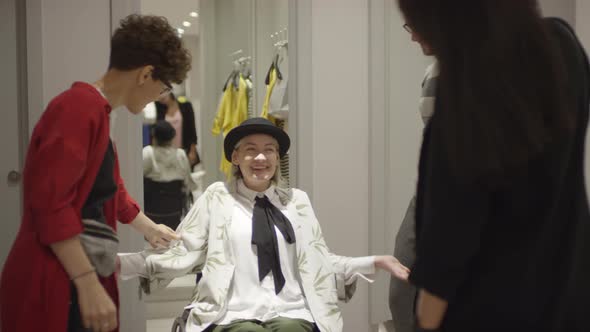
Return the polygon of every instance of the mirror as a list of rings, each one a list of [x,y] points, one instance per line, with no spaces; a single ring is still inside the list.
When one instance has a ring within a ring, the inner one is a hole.
[[[143,113],[144,206],[146,214],[155,221],[175,228],[193,203],[211,183],[225,180],[228,164],[222,157],[223,135],[246,118],[263,115],[288,130],[289,105],[287,92],[289,59],[288,44],[288,0],[177,0],[172,3],[155,0],[141,0],[141,13],[164,16],[177,31],[192,54],[193,59],[192,68],[182,85],[173,85],[172,93],[147,106]],[[196,283],[195,274],[174,280],[165,290],[146,297],[147,331],[170,330],[175,319],[189,302]],[[289,180],[289,157],[281,162],[282,176]]]

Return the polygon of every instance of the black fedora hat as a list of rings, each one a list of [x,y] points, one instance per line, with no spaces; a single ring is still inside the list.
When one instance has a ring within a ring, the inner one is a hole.
[[[290,138],[282,129],[276,126],[270,121],[261,117],[254,117],[244,121],[238,126],[232,129],[226,136],[224,140],[224,151],[226,159],[231,162],[232,153],[237,143],[244,137],[255,134],[265,134],[271,136],[276,139],[279,145],[279,156],[282,158],[288,150],[290,146]]]

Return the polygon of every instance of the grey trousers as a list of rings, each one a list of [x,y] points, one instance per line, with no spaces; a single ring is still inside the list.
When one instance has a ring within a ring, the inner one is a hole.
[[[396,332],[415,332],[415,318],[414,309],[417,292],[416,288],[410,284],[392,277],[390,281],[389,298],[389,305]],[[414,196],[410,202],[396,238],[396,242],[394,250],[394,255],[401,263],[410,268],[414,264],[416,257],[415,211],[416,207],[416,197]]]

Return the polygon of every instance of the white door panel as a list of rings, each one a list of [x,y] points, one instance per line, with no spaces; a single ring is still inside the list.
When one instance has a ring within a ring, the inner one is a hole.
[[[20,122],[19,117],[19,65],[19,55],[17,23],[17,0],[2,0],[0,4],[0,39],[4,47],[0,47],[0,72],[3,78],[0,82],[0,98],[2,105],[0,127],[0,150],[2,154],[0,162],[0,267],[3,265],[14,239],[20,223],[21,211],[21,160],[20,151],[21,139],[19,135]]]

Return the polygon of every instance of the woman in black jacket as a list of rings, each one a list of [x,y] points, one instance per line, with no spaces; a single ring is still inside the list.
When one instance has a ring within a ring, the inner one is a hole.
[[[171,123],[175,129],[178,136],[173,141],[175,147],[184,149],[188,157],[191,168],[200,163],[200,158],[197,152],[197,135],[194,111],[192,105],[189,101],[179,101],[173,93],[169,93],[168,95],[164,96],[155,102],[157,114],[157,120],[165,120]]]
[[[420,158],[416,216],[417,230],[417,259],[409,279],[420,289],[416,308],[418,323],[422,330],[463,331],[532,331],[573,332],[590,330],[587,320],[590,315],[590,217],[584,181],[584,144],[587,125],[590,87],[587,57],[572,29],[562,20],[541,18],[537,2],[533,0],[397,0],[409,27],[432,47],[440,66],[435,113],[425,132]]]

